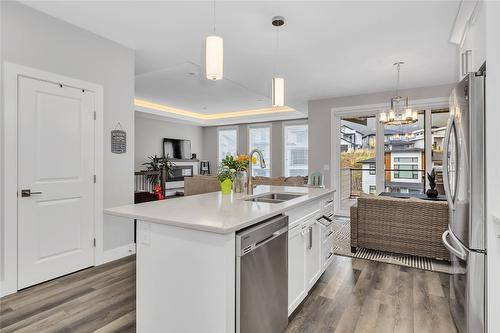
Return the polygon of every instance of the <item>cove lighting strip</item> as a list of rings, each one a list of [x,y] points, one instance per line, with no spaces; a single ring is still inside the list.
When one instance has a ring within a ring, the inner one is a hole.
[[[244,110],[240,111],[219,113],[211,114],[204,114],[177,108],[161,104],[159,104],[139,99],[134,99],[135,106],[146,108],[154,110],[166,112],[178,115],[183,116],[189,117],[201,120],[214,120],[219,119],[241,117],[257,115],[261,115],[297,111],[290,107],[285,106],[281,107],[274,107],[258,109]]]

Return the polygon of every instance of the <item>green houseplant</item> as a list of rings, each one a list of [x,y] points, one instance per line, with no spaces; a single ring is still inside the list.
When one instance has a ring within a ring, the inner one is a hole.
[[[143,163],[142,165],[146,166],[146,171],[157,171],[161,172],[161,175],[164,181],[169,177],[173,175],[172,171],[175,164],[171,160],[168,155],[165,157],[159,157],[156,155],[148,157],[148,162]],[[151,174],[146,176],[149,182],[153,186],[160,183],[160,173],[156,174]]]
[[[227,166],[224,165],[219,171],[217,177],[219,181],[221,186],[221,190],[222,194],[230,194],[231,192],[233,180],[234,179],[235,169],[231,169]]]
[[[248,155],[241,154],[243,155],[239,155],[233,156],[229,155],[222,159],[221,164],[222,167],[227,166],[230,170],[234,170],[233,182],[234,184],[233,188],[235,193],[241,193],[244,191],[246,176],[246,172],[250,165],[250,159]]]

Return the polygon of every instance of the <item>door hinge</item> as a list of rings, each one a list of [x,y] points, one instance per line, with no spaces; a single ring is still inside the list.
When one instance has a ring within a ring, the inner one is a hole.
[[[96,238],[93,238],[93,247],[96,247]]]
[[[94,120],[96,120],[97,116],[96,111],[94,111]]]
[[[93,178],[93,182],[96,183],[96,176],[94,173]]]

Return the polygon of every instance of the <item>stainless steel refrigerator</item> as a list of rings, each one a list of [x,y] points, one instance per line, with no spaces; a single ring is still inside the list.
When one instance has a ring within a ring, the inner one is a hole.
[[[449,297],[451,313],[456,326],[460,333],[486,333],[485,294],[486,262],[485,211],[485,78],[485,70],[479,72],[471,73],[466,77],[454,88],[450,97],[450,116],[448,121],[444,144],[443,177],[445,190],[449,206],[449,227],[442,237],[445,247],[449,250],[452,263],[452,273],[450,277],[450,293]]]

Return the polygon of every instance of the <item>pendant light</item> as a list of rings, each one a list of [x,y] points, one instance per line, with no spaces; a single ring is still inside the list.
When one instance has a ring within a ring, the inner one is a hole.
[[[282,107],[285,105],[284,96],[284,78],[275,76],[272,80],[272,107]],[[280,16],[276,16],[272,18],[272,25],[276,27],[277,33],[277,47],[276,51],[279,52],[279,27],[283,26],[285,22],[284,17]],[[276,55],[276,63],[278,63],[278,58]]]
[[[215,4],[215,0],[213,2],[213,35],[207,36],[206,39],[206,75],[207,79],[212,80],[223,80],[223,41],[222,37],[216,35],[216,25]]]
[[[385,124],[390,125],[405,125],[417,122],[418,120],[418,111],[412,110],[409,106],[409,97],[407,96],[403,97],[399,96],[400,78],[400,69],[404,62],[397,62],[393,64],[396,66],[397,72],[397,78],[396,95],[391,98],[390,103],[391,106],[389,110],[385,112],[382,112],[379,116],[379,121]],[[405,105],[401,106],[402,102]]]

